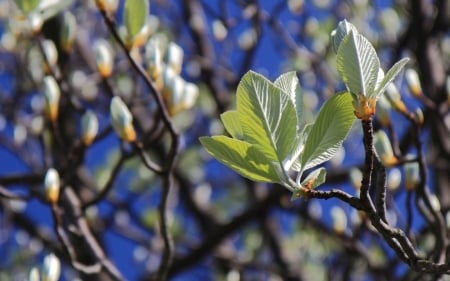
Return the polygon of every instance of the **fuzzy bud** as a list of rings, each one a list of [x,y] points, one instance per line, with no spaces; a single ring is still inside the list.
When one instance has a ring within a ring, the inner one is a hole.
[[[60,277],[61,273],[61,265],[60,261],[57,256],[53,254],[49,254],[51,255],[48,255],[44,258],[42,274],[42,281],[58,281]]]
[[[112,100],[110,105],[110,109],[111,123],[114,129],[120,138],[125,141],[132,142],[136,140],[136,133],[132,124],[133,118],[131,113],[126,105],[119,96],[115,96]]]
[[[85,146],[89,146],[92,143],[96,136],[98,132],[98,128],[99,126],[97,117],[93,111],[89,110],[85,112],[86,113],[82,116],[81,121],[82,141]]]
[[[49,120],[54,121],[56,120],[58,116],[58,112],[60,96],[61,95],[59,86],[56,81],[52,76],[45,76],[43,82],[43,92],[45,100],[45,111],[46,115]]]
[[[51,203],[54,204],[58,201],[60,189],[60,177],[58,172],[54,168],[50,168],[47,172],[44,179],[44,184],[46,196],[47,200]]]

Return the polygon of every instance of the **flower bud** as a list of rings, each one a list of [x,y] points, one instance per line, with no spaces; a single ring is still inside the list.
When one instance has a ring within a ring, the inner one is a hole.
[[[66,52],[70,52],[72,49],[76,34],[77,30],[77,25],[75,16],[71,13],[69,12],[65,12],[63,18],[63,23],[61,37],[61,45],[62,49]]]
[[[303,9],[305,2],[304,4],[304,0],[288,0],[287,4],[288,6],[289,11],[294,14],[300,14]]]
[[[256,44],[258,35],[255,29],[253,28],[248,28],[248,29],[242,32],[239,36],[237,42],[238,40],[238,45],[240,49],[245,50],[249,50]]]
[[[392,168],[388,174],[387,179],[387,188],[391,191],[397,190],[400,185],[402,176],[401,171],[397,168]]]
[[[28,277],[28,281],[40,281],[39,271],[37,267],[33,267],[30,272]]]
[[[60,94],[60,89],[55,79],[51,76],[45,76],[43,82],[43,92],[45,100],[45,111],[46,115],[49,120],[54,121],[57,119],[58,115],[59,102],[61,93]]]
[[[404,165],[405,181],[405,186],[407,190],[414,190],[419,182],[420,181],[419,164],[416,162],[409,162],[411,163],[407,163]]]
[[[51,40],[44,40],[42,44],[43,44],[43,49],[45,57],[44,72],[48,74],[52,72],[50,71],[56,66],[58,58],[58,53],[55,45],[53,41]]]
[[[112,100],[110,106],[111,123],[119,137],[125,141],[132,142],[136,140],[136,133],[132,124],[133,118],[131,113],[126,105],[119,96],[115,96]]]
[[[182,107],[184,110],[187,109],[191,108],[194,105],[199,94],[199,90],[197,85],[189,82],[188,82],[184,84],[183,98]]]
[[[180,74],[181,72],[182,65],[183,61],[183,52],[182,48],[178,45],[172,42],[170,42],[167,48],[166,60],[168,65],[174,70],[176,74]]]
[[[374,145],[377,152],[380,157],[382,162],[384,166],[388,167],[396,164],[398,159],[394,156],[391,144],[389,139],[387,135],[384,131],[381,130],[374,134]]]
[[[389,126],[391,122],[390,118],[390,114],[389,114],[391,107],[385,97],[383,96],[378,100],[377,105],[377,112],[376,116],[378,120],[383,127],[387,127]]]
[[[37,12],[33,12],[28,15],[28,21],[30,25],[31,30],[33,34],[38,34],[41,30],[43,24],[43,20],[41,15]]]
[[[361,184],[363,176],[361,171],[357,168],[352,168],[349,173],[349,177],[352,184],[354,188],[358,190],[361,188]]]
[[[152,80],[155,81],[161,76],[162,68],[162,58],[161,51],[159,47],[159,40],[155,39],[150,39],[146,45],[145,50],[145,57],[148,65],[147,70],[148,73]]]
[[[50,168],[47,172],[44,179],[44,184],[46,196],[47,200],[51,203],[54,204],[58,201],[60,189],[60,179],[59,174],[54,168]]]
[[[42,281],[58,281],[60,277],[61,271],[61,264],[59,259],[53,254],[49,254],[51,255],[48,255],[44,258],[42,276]]]
[[[340,234],[344,233],[347,227],[347,216],[345,212],[341,207],[337,206],[333,206],[330,211],[333,222],[333,228],[335,232]]]
[[[405,105],[401,99],[400,94],[396,86],[392,83],[390,83],[386,88],[386,96],[391,104],[391,106],[395,108],[397,111],[405,113],[407,110]]]
[[[94,45],[95,57],[96,61],[97,69],[100,74],[102,78],[107,78],[111,76],[113,68],[113,57],[112,50],[109,44],[106,40],[100,39],[95,42]]]
[[[96,136],[98,132],[98,128],[99,126],[97,117],[93,111],[89,110],[85,112],[86,113],[82,116],[81,121],[82,141],[85,146],[89,146],[92,143]]]
[[[405,76],[408,87],[410,91],[413,96],[418,97],[422,95],[422,90],[418,74],[417,73],[414,69],[413,69],[410,68],[405,71]]]
[[[222,41],[226,38],[228,31],[227,29],[221,20],[214,20],[212,24],[212,29],[214,37],[217,41]]]
[[[424,122],[424,116],[423,111],[419,108],[417,108],[416,111],[416,119],[418,124],[422,125]]]

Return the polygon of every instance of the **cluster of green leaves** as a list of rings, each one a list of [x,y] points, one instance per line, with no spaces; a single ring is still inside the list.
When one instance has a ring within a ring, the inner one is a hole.
[[[380,67],[380,61],[375,49],[369,41],[362,35],[357,30],[355,26],[343,19],[339,24],[337,28],[332,32],[331,37],[332,45],[334,50],[337,55],[337,69],[348,90],[352,95],[357,116],[363,119],[366,114],[368,119],[375,113],[375,102],[385,91],[388,85],[393,81],[409,60],[408,58],[404,58],[393,65],[386,74]],[[369,105],[364,104],[371,100],[373,104]],[[370,108],[365,109],[366,105]]]
[[[221,162],[245,177],[255,181],[278,183],[285,186],[297,196],[302,195],[304,190],[316,187],[325,182],[326,170],[322,167],[317,166],[332,158],[342,143],[351,127],[355,118],[353,112],[351,95],[347,92],[336,94],[326,101],[318,113],[313,123],[306,125],[302,118],[303,108],[303,98],[298,79],[295,72],[289,72],[282,75],[273,82],[254,72],[251,71],[244,75],[238,86],[237,93],[237,109],[223,113],[221,119],[227,132],[231,136],[216,136],[200,138],[201,143],[209,153]],[[302,177],[306,169],[311,171],[306,178]],[[290,176],[293,172],[297,173],[295,182]]]

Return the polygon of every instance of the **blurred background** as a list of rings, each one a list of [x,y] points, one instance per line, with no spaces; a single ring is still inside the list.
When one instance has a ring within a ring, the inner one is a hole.
[[[330,44],[330,34],[340,20],[347,19],[376,47],[384,71],[404,56],[411,59],[407,67],[413,78],[407,79],[404,72],[394,81],[399,92],[380,100],[374,130],[386,132],[393,161],[387,163],[387,212],[389,223],[404,230],[421,254],[430,257],[448,244],[445,238],[450,220],[450,111],[450,3],[445,0],[428,1],[304,0],[277,1],[249,0],[151,0],[146,25],[129,48],[132,60],[141,66],[161,93],[178,136],[179,147],[167,198],[164,177],[148,168],[145,157],[161,165],[173,160],[170,150],[173,139],[150,88],[133,66],[93,1],[44,1],[24,12],[24,1],[0,0],[0,280],[28,280],[34,266],[44,272],[43,259],[53,252],[61,262],[61,280],[114,280],[106,272],[109,263],[127,280],[155,280],[163,259],[165,245],[161,229],[159,203],[166,198],[167,228],[173,243],[173,259],[167,268],[169,280],[447,280],[439,274],[415,273],[393,252],[360,213],[339,200],[299,199],[291,202],[291,194],[281,186],[251,182],[235,173],[207,154],[198,141],[199,136],[226,134],[219,117],[225,110],[235,109],[235,92],[240,79],[248,70],[254,70],[273,80],[286,71],[296,71],[302,88],[307,122],[311,122],[324,100],[344,88],[335,68],[335,54]],[[357,196],[364,159],[361,125],[357,120],[342,148],[335,157],[324,165],[328,169],[327,181],[320,190],[338,188]],[[131,112],[140,147],[123,140],[115,133],[110,121],[110,103],[112,95],[122,97]],[[104,1],[106,13],[120,38],[127,38],[124,13],[125,1]],[[57,170],[64,196],[57,204],[62,215],[58,217],[45,194],[49,168]],[[428,191],[433,207],[445,224],[437,229],[419,205],[423,204],[417,185]],[[76,267],[57,228],[64,229],[74,247],[78,261],[84,265],[103,265],[94,276]],[[168,66],[183,86],[179,93],[168,85],[158,69]],[[394,107],[401,101],[409,114],[423,121],[420,127]],[[421,161],[426,165],[426,174],[420,174],[414,165]],[[91,247],[98,245],[106,258],[105,264]],[[71,206],[74,197],[81,207]],[[46,78],[52,76],[58,89]],[[91,243],[86,232],[99,243]],[[58,115],[49,113],[56,106]],[[88,111],[97,124],[86,116]]]

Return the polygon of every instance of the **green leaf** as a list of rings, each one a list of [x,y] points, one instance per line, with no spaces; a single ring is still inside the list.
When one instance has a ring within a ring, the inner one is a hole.
[[[64,10],[71,5],[74,1],[72,0],[61,0],[57,1],[38,1],[42,3],[38,6],[38,10],[40,17],[44,20],[48,19],[56,15]]]
[[[289,96],[264,77],[254,72],[250,71],[244,75],[238,86],[237,93],[237,109],[246,141],[252,144],[260,151],[271,161],[281,163],[286,156],[290,153],[296,136],[297,120],[295,108]]]
[[[149,0],[126,0],[125,4],[124,13],[124,22],[129,34],[130,38],[134,38],[139,32],[143,28],[147,21],[149,10]]]
[[[313,125],[312,126],[304,146],[303,155],[301,155],[301,165],[303,171],[307,169],[318,165],[332,158],[344,140],[353,124],[355,117],[353,112],[352,99],[351,95],[347,92],[343,92],[332,96],[322,107]]]
[[[326,179],[326,169],[323,167],[320,168],[313,171],[302,181],[301,185],[306,188],[311,189],[313,189],[320,185],[324,183]]]
[[[292,71],[281,75],[275,80],[274,85],[282,90],[289,95],[291,99],[293,104],[295,105],[295,109],[297,113],[297,117],[299,128],[303,118],[302,119],[304,105],[303,104],[303,95],[296,72]]]
[[[31,12],[36,9],[40,2],[40,0],[18,0],[16,2],[18,6],[23,12],[27,14]]]
[[[375,89],[378,78],[378,74],[380,67],[379,60],[375,50],[369,41],[363,36],[352,31],[347,35],[345,36],[340,45],[337,56],[337,69],[339,74],[349,90],[353,95],[357,95],[361,94],[367,97],[374,97],[376,94]]]
[[[234,110],[223,112],[220,116],[221,119],[227,132],[234,138],[243,140],[244,139],[244,135],[241,124],[240,123],[239,116],[238,112]]]
[[[403,58],[403,59],[394,64],[391,68],[386,74],[383,78],[379,85],[378,85],[376,90],[377,96],[378,97],[382,94],[383,94],[389,84],[395,79],[398,74],[408,62],[410,58]]]
[[[263,182],[280,182],[277,172],[274,169],[270,161],[252,145],[246,142],[224,136],[215,136],[211,137],[201,137],[200,141],[208,153],[214,157],[219,161],[243,176],[254,181]]]
[[[305,143],[311,129],[312,125],[313,124],[307,124],[303,129],[302,131],[297,137],[296,141],[294,145],[294,148],[288,157],[285,159],[284,164],[285,169],[287,170],[291,169],[295,171],[300,171],[301,169],[300,156],[303,151]]]
[[[354,32],[356,35],[358,32],[355,26],[344,19],[343,21],[340,21],[337,27],[331,34],[331,39],[334,52],[337,53],[340,45],[344,37],[350,33],[350,31]]]

